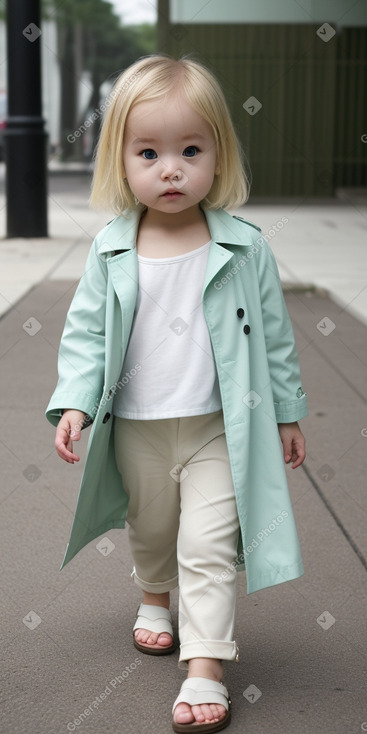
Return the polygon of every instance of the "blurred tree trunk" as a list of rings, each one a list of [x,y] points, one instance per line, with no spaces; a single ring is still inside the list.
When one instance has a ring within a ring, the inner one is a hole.
[[[100,107],[100,86],[101,82],[100,75],[95,64],[93,64],[91,72],[92,92],[90,103],[91,110],[98,112]],[[102,114],[92,127],[92,134],[93,138],[92,147],[92,154],[94,151],[99,138],[100,126],[102,122],[103,116]],[[93,33],[88,32],[87,36],[88,44],[88,55],[91,59],[96,57],[96,46]]]
[[[75,132],[76,104],[75,83],[74,62],[74,56],[72,52],[72,29],[70,25],[63,25],[59,24],[58,29],[59,33],[60,53],[61,62],[60,66],[61,74],[61,154],[63,160],[67,160],[73,156],[73,146],[68,142],[67,137]]]
[[[83,72],[88,71],[91,77],[91,98],[87,107],[96,110],[100,105],[99,92],[102,82],[108,79],[112,82],[119,72],[143,54],[144,48],[138,33],[122,28],[118,16],[115,15],[111,3],[100,0],[41,0],[47,18],[57,21],[61,85],[61,153],[63,160],[82,160],[85,156],[82,140],[84,132],[79,130],[89,110],[80,108],[80,91]],[[98,119],[89,132],[95,139],[99,133],[101,119]],[[151,44],[149,33],[146,37]]]
[[[82,121],[79,117],[78,103],[79,97],[79,88],[83,70],[83,29],[81,23],[58,25],[58,37],[61,62],[60,66],[61,72],[61,147],[63,160],[80,160],[82,156],[82,137],[75,135]]]
[[[83,66],[83,25],[78,20],[73,27],[73,46],[74,68],[74,128],[76,131],[83,122],[80,118],[81,113],[79,109],[80,87],[82,82]],[[80,159],[83,157],[82,141],[82,137],[77,137],[74,143],[73,142],[74,153],[73,157]]]

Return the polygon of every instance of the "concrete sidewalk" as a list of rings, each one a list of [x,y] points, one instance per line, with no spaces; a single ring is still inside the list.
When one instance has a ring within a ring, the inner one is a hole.
[[[54,451],[54,431],[43,414],[56,382],[57,351],[65,317],[93,237],[109,218],[86,211],[86,180],[82,178],[77,192],[50,191],[52,241],[0,243],[0,260],[8,268],[0,287],[5,306],[0,325],[0,377],[4,390],[0,408],[3,427],[0,448],[2,471],[0,533],[3,555],[1,596],[3,677],[2,730],[6,734],[60,734],[64,732],[166,734],[171,731],[171,706],[185,675],[177,667],[178,655],[156,659],[138,653],[132,645],[132,628],[141,595],[130,577],[132,566],[126,531],[110,531],[108,537],[116,547],[106,556],[92,543],[59,573],[71,523],[84,461],[89,428],[81,435],[79,465],[63,464]],[[261,225],[265,234],[284,216],[290,221],[269,240],[287,282],[316,284],[321,291],[310,288],[284,289],[294,327],[305,388],[309,395],[310,416],[301,423],[307,442],[307,460],[301,468],[287,473],[305,565],[305,575],[300,579],[246,596],[244,573],[238,576],[236,639],[240,648],[240,663],[225,665],[224,681],[231,692],[233,715],[230,734],[291,734],[352,734],[367,731],[366,670],[367,615],[367,502],[366,497],[367,385],[366,294],[367,280],[362,271],[366,209],[329,203],[328,207],[285,205],[246,208],[241,215]],[[331,300],[324,292],[333,282],[338,284]],[[172,612],[177,618],[177,594],[172,593]],[[38,323],[37,330],[24,328],[33,317]]]

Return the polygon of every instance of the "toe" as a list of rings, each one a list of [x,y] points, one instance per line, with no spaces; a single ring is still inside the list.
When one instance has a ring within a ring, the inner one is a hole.
[[[150,631],[140,628],[134,631],[135,638],[139,643],[146,644],[151,644],[152,640],[155,643],[158,636],[159,635],[155,635],[155,640],[153,636],[152,638],[152,634]]]
[[[140,628],[135,631],[135,637],[138,642],[145,644],[151,645],[156,643],[158,638],[158,634],[144,629]]]
[[[215,704],[200,704],[192,707],[192,712],[195,718],[198,723],[219,721],[221,719],[225,716],[226,710],[224,706]]]
[[[213,716],[214,718],[219,720],[223,718],[226,714],[226,709],[223,705],[215,704],[210,704],[210,708]]]
[[[161,633],[158,637],[158,643],[163,646],[168,646],[172,644],[173,640],[172,641],[172,636],[168,633]]]
[[[194,722],[195,718],[192,711],[190,706],[186,703],[181,703],[176,706],[174,713],[174,722],[182,724],[189,724]]]
[[[201,723],[202,723],[206,720],[206,716],[203,709],[205,707],[202,705],[194,705],[191,710],[196,722]]]

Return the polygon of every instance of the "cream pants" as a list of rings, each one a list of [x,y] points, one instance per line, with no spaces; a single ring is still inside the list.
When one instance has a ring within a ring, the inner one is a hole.
[[[178,623],[180,643],[179,667],[185,668],[189,659],[199,657],[234,660],[237,650],[233,635],[236,593],[236,569],[229,566],[236,559],[239,525],[225,434],[222,410],[210,414],[155,420],[134,420],[115,417],[115,450],[117,463],[129,500],[127,520],[129,527],[129,541],[134,564],[134,580],[140,588],[152,593],[167,592],[179,585],[179,616]]]

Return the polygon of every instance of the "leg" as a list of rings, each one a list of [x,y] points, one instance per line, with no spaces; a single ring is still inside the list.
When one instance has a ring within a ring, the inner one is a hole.
[[[223,424],[214,413],[213,418],[217,425],[216,436],[211,440],[186,463],[185,468],[188,473],[181,483],[181,513],[177,549],[179,567],[180,609],[179,623],[181,648],[179,661],[188,661],[188,677],[204,677],[220,682],[222,675],[222,659],[235,660],[237,649],[233,636],[236,589],[236,573],[233,562],[236,558],[239,524]],[[191,707],[187,704],[181,703],[175,708],[174,719],[177,723],[208,723],[222,719],[226,711],[222,705],[208,704]]]
[[[115,417],[115,447],[117,464],[123,480],[124,486],[129,495],[129,504],[127,520],[129,527],[129,542],[134,564],[134,581],[143,590],[143,604],[169,608],[169,591],[177,586],[178,574],[177,567],[176,546],[179,517],[179,485],[169,474],[171,466],[165,455],[169,446],[166,441],[167,421],[145,421],[122,419]],[[172,646],[172,636],[167,633],[158,634],[139,627],[134,634],[135,638],[139,643],[156,648]]]

